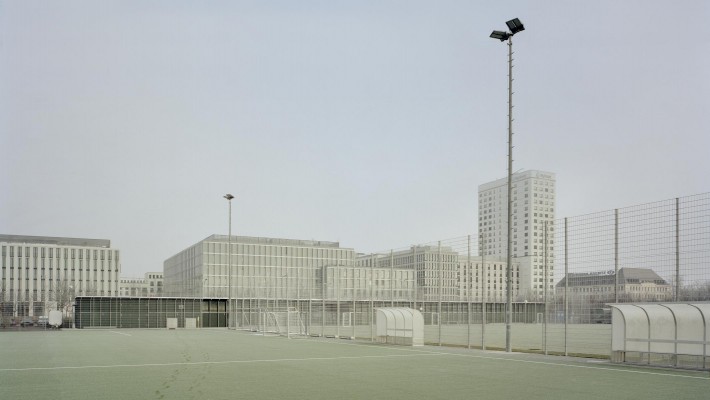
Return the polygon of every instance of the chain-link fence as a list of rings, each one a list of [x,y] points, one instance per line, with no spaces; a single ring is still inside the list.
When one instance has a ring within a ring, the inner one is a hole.
[[[531,271],[530,256],[513,258],[512,275],[511,343],[514,350],[557,354],[607,356],[610,350],[611,320],[610,303],[696,301],[710,301],[710,194],[697,195],[557,220],[545,225],[538,256],[544,261],[541,270]],[[375,253],[346,256],[336,262],[308,264],[306,254],[302,265],[282,265],[274,269],[237,265],[234,310],[237,327],[258,330],[277,330],[310,335],[375,339],[374,314],[377,307],[406,307],[420,310],[425,320],[425,343],[488,349],[504,349],[506,342],[507,259],[479,252],[479,240],[473,236],[464,236]],[[289,327],[279,327],[279,321],[287,321]]]
[[[509,272],[504,250],[492,255],[482,250],[488,238],[470,235],[363,255],[336,243],[263,238],[212,236],[165,261],[167,297],[199,300],[199,308],[191,301],[190,309],[200,326],[226,326],[263,332],[376,340],[375,312],[379,307],[405,307],[417,310],[424,316],[424,343],[485,349],[506,349],[508,271],[511,276],[511,349],[518,351],[605,357],[611,352],[611,303],[710,302],[710,197],[709,193],[550,221],[533,234],[535,245],[521,257],[513,257]],[[131,326],[131,309],[148,310],[140,318],[156,318],[156,322],[140,323],[136,326],[164,326],[160,318],[179,303],[146,302],[135,305],[127,303],[120,306],[122,320],[112,325]],[[81,315],[84,321],[103,324],[103,316]],[[91,308],[106,303],[93,301]]]

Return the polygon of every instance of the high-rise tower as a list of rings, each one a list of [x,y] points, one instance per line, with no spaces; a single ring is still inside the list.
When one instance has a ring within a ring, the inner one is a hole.
[[[526,300],[540,300],[544,294],[545,282],[548,286],[548,295],[553,294],[554,258],[553,254],[554,244],[555,197],[555,174],[549,172],[532,170],[513,174],[512,183],[512,216],[513,220],[512,233],[512,256],[520,265],[520,276],[513,279],[520,285],[518,293]],[[479,185],[479,236],[481,255],[505,256],[507,243],[507,180],[506,178]],[[545,225],[547,221],[547,250],[545,246]],[[545,254],[547,254],[547,263],[545,263]]]

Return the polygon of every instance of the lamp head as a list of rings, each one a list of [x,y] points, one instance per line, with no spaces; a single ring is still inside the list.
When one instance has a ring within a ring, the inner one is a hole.
[[[504,41],[508,39],[511,35],[512,36],[510,33],[502,31],[493,31],[490,36],[491,38],[501,40],[499,41]]]
[[[225,196],[222,196],[226,199],[230,201],[234,198],[234,196],[230,194],[226,194]]]
[[[506,22],[507,25],[512,35],[516,34],[516,33],[524,30],[525,29],[523,24],[522,23],[518,18],[515,18],[511,20]]]

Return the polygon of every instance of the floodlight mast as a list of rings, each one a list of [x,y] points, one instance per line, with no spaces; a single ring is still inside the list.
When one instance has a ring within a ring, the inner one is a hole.
[[[232,305],[232,271],[231,254],[232,256],[231,240],[232,232],[231,234],[232,213],[231,200],[235,197],[231,194],[227,194],[222,197],[228,200],[229,205],[228,240],[228,316],[229,320],[228,324],[228,328],[232,328],[232,324],[235,318],[234,313],[234,308]],[[236,329],[236,322],[234,325],[234,329]]]
[[[508,75],[509,79],[508,96],[508,167],[507,190],[507,238],[506,293],[506,352],[512,352],[511,339],[512,307],[512,289],[513,285],[512,266],[512,204],[512,152],[513,148],[512,143],[512,83],[512,37],[517,33],[525,29],[521,21],[517,18],[505,22],[511,32],[499,31],[493,31],[489,37],[502,41],[508,41],[509,52],[508,53]]]

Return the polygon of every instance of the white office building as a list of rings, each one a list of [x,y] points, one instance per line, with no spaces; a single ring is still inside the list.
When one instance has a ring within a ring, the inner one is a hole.
[[[459,289],[460,301],[482,302],[505,302],[507,298],[507,288],[506,269],[507,262],[506,257],[488,256],[469,257],[465,255],[459,255]],[[512,295],[514,300],[522,300],[519,295],[520,287],[520,259],[514,259],[512,272],[513,276],[513,288]]]
[[[531,170],[514,174],[512,178],[512,256],[520,264],[519,295],[528,300],[539,300],[544,296],[546,284],[548,292],[554,293],[554,257],[555,185],[555,175],[550,172]],[[479,185],[479,237],[482,255],[506,257],[508,240],[507,233],[507,178]],[[547,247],[544,243],[547,236]]]
[[[444,301],[501,302],[505,301],[507,284],[505,277],[506,265],[505,257],[488,256],[480,257],[457,253],[449,246],[438,246],[423,245],[413,246],[409,250],[393,251],[389,254],[357,255],[356,264],[361,270],[363,278],[373,276],[372,287],[374,300]],[[514,280],[513,295],[517,300],[519,292],[520,263],[516,259],[513,265],[513,274]]]
[[[355,266],[351,268],[329,266],[323,267],[322,278],[318,280],[316,284],[322,286],[325,299],[345,301],[352,300],[365,300],[398,302],[402,301],[409,302],[415,298],[414,275],[414,270],[405,268],[391,268],[387,266],[379,266],[377,257],[368,256],[363,259],[358,259]]]
[[[120,255],[119,250],[111,248],[110,240],[55,237],[8,235],[0,235],[0,295],[1,311],[4,318],[13,317],[46,315],[50,309],[69,309],[75,296],[118,296],[120,269]]]
[[[447,246],[428,246],[412,246],[409,250],[394,251],[389,254],[365,255],[360,255],[357,260],[358,265],[377,269],[374,286],[382,290],[382,295],[386,300],[387,296],[396,299],[404,299],[423,301],[456,301],[460,298],[458,281],[459,261],[459,254]]]

